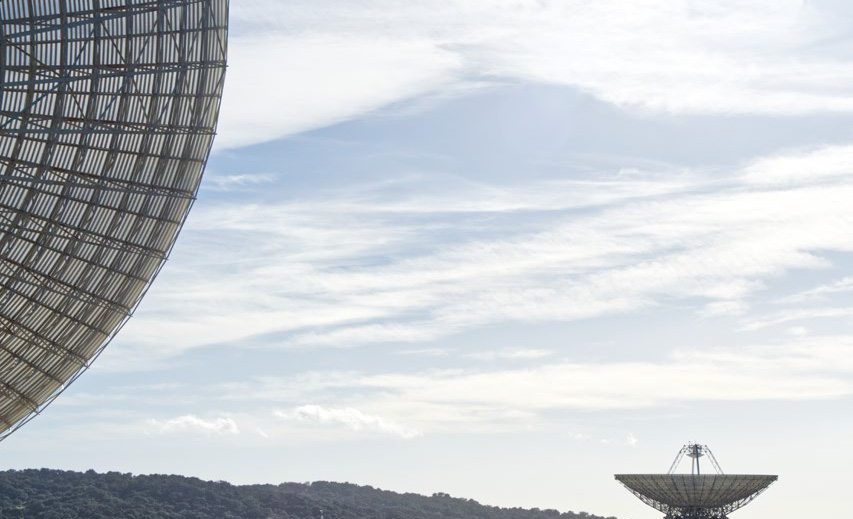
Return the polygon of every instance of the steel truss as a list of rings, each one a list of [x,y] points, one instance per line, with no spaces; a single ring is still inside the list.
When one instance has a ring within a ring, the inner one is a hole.
[[[707,445],[689,443],[680,450],[673,462],[668,472],[670,474],[674,474],[682,459],[686,456],[692,458],[691,467],[691,473],[701,475],[700,464],[700,458],[707,456],[717,474],[724,474],[724,473],[713,453]]]
[[[0,271],[0,441],[42,411],[90,366],[129,317],[164,264],[195,197],[215,131],[226,65],[228,0],[0,0]]]
[[[665,519],[728,519],[729,514],[747,505],[764,492],[776,477],[760,476],[727,476],[723,475],[699,476],[675,476],[663,477],[649,475],[646,488],[635,488],[631,481],[620,480],[625,488],[647,505],[665,514]],[[701,499],[694,505],[685,505],[683,497],[678,495],[678,491],[670,490],[689,488],[683,483],[690,478],[707,488],[697,494],[708,500],[709,504],[701,504]],[[651,495],[647,490],[651,487],[660,490],[665,486],[669,486],[663,497],[657,492]],[[675,478],[682,478],[681,483]]]

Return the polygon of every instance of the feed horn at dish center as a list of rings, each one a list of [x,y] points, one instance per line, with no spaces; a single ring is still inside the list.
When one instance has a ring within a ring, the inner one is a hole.
[[[39,413],[89,366],[132,313],[168,255],[195,197],[215,132],[226,65],[228,0],[0,0],[0,440]]]
[[[711,450],[705,445],[691,443],[681,449],[667,474],[622,474],[614,477],[644,503],[663,513],[666,519],[727,519],[729,514],[747,505],[767,489],[779,477],[774,475],[736,475],[724,474]],[[691,474],[676,474],[675,471],[685,456],[691,459]],[[713,468],[713,473],[701,473],[700,458],[707,458]]]

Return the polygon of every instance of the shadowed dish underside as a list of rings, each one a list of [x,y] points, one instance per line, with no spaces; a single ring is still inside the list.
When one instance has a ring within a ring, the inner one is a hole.
[[[665,514],[665,519],[727,519],[729,514],[743,507],[752,501],[779,478],[774,475],[738,475],[724,474],[715,456],[708,446],[696,443],[690,443],[681,447],[667,474],[616,474],[615,478],[644,503]],[[686,459],[690,459],[691,474],[676,473],[680,463]],[[703,473],[700,464],[702,459],[706,460],[716,474]]]
[[[0,259],[0,440],[37,414],[86,369],[130,315],[165,260],[193,202],[214,136],[225,70],[228,0],[0,0]]]
[[[723,474],[701,475],[677,474],[637,474],[633,475],[616,475],[615,478],[646,503],[666,514],[678,509],[718,509],[725,515],[745,505],[777,479],[777,476],[759,475],[727,475]]]

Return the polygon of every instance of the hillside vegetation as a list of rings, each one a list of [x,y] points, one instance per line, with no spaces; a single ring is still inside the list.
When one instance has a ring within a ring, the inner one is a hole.
[[[548,510],[492,507],[482,505],[473,500],[455,498],[441,492],[430,497],[414,494],[402,494],[345,483],[317,482],[308,484],[286,483],[279,485],[235,486],[225,482],[208,482],[193,478],[163,475],[137,476],[113,472],[101,475],[91,470],[85,473],[42,469],[0,472],[0,518],[5,519],[277,519],[320,519],[322,511],[324,519],[606,519],[592,514]]]

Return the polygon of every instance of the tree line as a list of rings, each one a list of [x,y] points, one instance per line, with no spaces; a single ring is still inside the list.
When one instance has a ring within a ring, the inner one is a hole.
[[[174,475],[136,475],[114,472],[100,474],[91,470],[84,473],[43,469],[0,471],[0,519],[322,519],[611,519],[583,512],[495,507],[482,505],[473,500],[452,497],[444,492],[427,496],[408,493],[402,494],[354,484],[325,482],[235,486],[225,482],[214,482]]]

